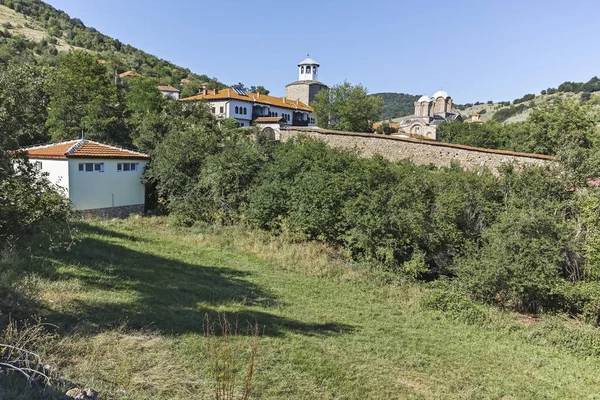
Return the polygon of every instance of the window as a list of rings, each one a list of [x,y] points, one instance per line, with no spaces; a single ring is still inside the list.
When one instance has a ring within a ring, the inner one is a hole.
[[[104,163],[79,163],[79,171],[82,172],[104,172]]]
[[[308,66],[306,68],[306,73],[309,74],[311,73],[311,68],[312,67]]]
[[[302,66],[301,69],[301,74],[304,74],[304,66]]]
[[[244,113],[242,114],[246,115],[247,113],[247,109],[248,108],[244,107]]]
[[[317,74],[317,67],[315,67],[317,66],[313,67],[313,74]]]
[[[214,115],[216,112],[216,108],[214,107],[212,107],[211,110]]]
[[[224,108],[222,105],[220,108],[220,113],[223,114],[224,112]]]
[[[34,167],[36,171],[38,171],[42,170],[42,163],[41,161],[37,161],[34,163]]]
[[[117,171],[120,172],[130,172],[139,171],[139,163],[118,163],[117,166]]]
[[[239,108],[237,105],[235,108],[235,113],[238,114],[239,112]]]

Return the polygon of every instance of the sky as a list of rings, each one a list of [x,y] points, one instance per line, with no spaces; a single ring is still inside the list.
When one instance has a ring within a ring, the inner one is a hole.
[[[447,91],[456,103],[510,100],[570,81],[586,81],[600,73],[600,52],[597,47],[600,36],[600,3],[596,0],[506,0],[502,1],[464,0],[448,1],[360,0],[260,0],[48,0],[50,4],[105,34],[197,73],[215,77],[226,84],[264,85],[275,96],[285,96],[285,85],[298,79],[298,64],[308,54],[320,64],[319,80],[330,86],[345,81],[366,86],[370,93],[395,92],[430,95],[441,89]]]

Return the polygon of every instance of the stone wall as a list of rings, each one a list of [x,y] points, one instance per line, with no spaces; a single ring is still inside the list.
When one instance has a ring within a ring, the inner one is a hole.
[[[133,214],[144,214],[144,204],[140,204],[138,205],[134,205],[111,207],[108,208],[92,209],[77,211],[77,213],[83,218],[92,218],[96,217],[103,218],[126,218]]]
[[[427,140],[420,140],[407,137],[392,136],[366,133],[356,133],[326,130],[318,128],[285,127],[280,130],[281,141],[285,141],[303,135],[322,140],[333,147],[359,150],[360,154],[368,158],[376,153],[392,161],[408,159],[417,164],[434,165],[439,167],[450,166],[452,162],[457,162],[466,168],[473,168],[484,166],[495,172],[501,164],[515,162],[522,165],[541,165],[553,162],[553,158],[545,155],[521,153],[472,147]]]

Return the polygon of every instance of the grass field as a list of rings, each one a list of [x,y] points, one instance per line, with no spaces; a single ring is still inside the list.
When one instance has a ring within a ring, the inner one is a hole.
[[[49,353],[50,361],[59,365],[65,379],[97,389],[104,399],[211,399],[211,382],[204,349],[203,320],[207,314],[214,318],[219,313],[245,326],[245,321],[258,321],[262,330],[251,399],[600,399],[600,360],[596,355],[585,356],[540,339],[542,322],[522,322],[518,316],[491,310],[489,324],[468,324],[420,306],[426,288],[415,284],[388,284],[378,275],[358,266],[349,265],[319,244],[283,244],[260,234],[251,234],[232,229],[174,229],[161,218],[139,218],[122,221],[99,221],[80,225],[82,240],[68,254],[36,254],[22,271],[5,262],[0,273],[4,283],[1,301],[15,305],[14,314],[21,317],[25,310],[37,310],[47,321],[58,325],[62,336]],[[26,398],[11,386],[12,393],[0,388],[0,398]],[[248,336],[235,339],[241,347],[240,358],[246,360]]]

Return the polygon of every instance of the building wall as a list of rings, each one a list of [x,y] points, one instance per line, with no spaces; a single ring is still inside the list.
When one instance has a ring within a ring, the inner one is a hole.
[[[171,98],[175,100],[179,100],[180,94],[179,92],[165,91],[161,91],[162,94],[167,97]]]
[[[69,165],[67,159],[37,159],[31,158],[30,161],[31,163],[41,162],[42,165],[41,172],[48,174],[47,178],[53,183],[59,186],[65,190],[65,195],[69,196]]]
[[[457,162],[466,168],[488,167],[494,174],[502,164],[515,162],[521,165],[544,165],[553,162],[553,158],[548,156],[475,148],[466,146],[443,143],[432,141],[422,141],[414,139],[391,136],[333,131],[311,128],[285,127],[280,130],[281,141],[285,141],[298,136],[307,136],[322,140],[333,147],[349,149],[358,149],[362,156],[369,157],[378,154],[392,161],[408,159],[417,164],[432,165],[439,167],[450,166],[452,162]]]
[[[234,118],[243,126],[249,126],[251,123],[253,115],[254,102],[249,102],[232,99],[233,100],[213,101],[208,101],[209,108],[213,114],[219,119]],[[269,116],[269,110],[273,116],[282,116],[287,113],[290,117],[290,124],[293,118],[293,113],[298,111],[294,109],[275,106],[259,103],[255,104],[267,108],[264,112],[264,116]],[[314,119],[314,115],[305,111],[300,111],[306,114],[309,121],[312,116]],[[240,109],[244,107],[247,109],[247,114],[240,113]],[[238,113],[235,112],[236,105],[238,108]],[[221,108],[223,108],[223,112],[221,112]]]
[[[286,97],[293,100],[299,100],[304,103],[308,105],[313,101],[317,93],[322,90],[327,88],[327,86],[316,83],[310,83],[296,83],[286,86]]]
[[[141,160],[93,159],[73,158],[68,160],[69,166],[69,174],[70,198],[74,205],[74,210],[84,210],[135,205],[143,205],[145,201],[145,188],[141,180],[147,161]],[[100,163],[104,163],[104,172],[79,172],[79,163]],[[117,164],[124,162],[139,163],[139,170],[134,172],[117,172]]]

